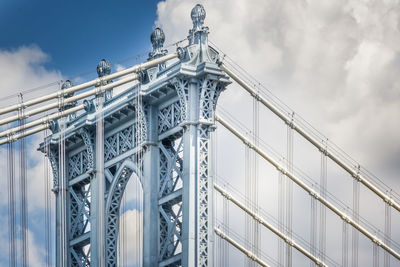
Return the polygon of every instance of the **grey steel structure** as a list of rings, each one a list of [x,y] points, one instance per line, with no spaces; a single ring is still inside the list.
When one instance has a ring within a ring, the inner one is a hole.
[[[161,63],[157,66],[141,71],[139,83],[123,93],[112,97],[112,90],[101,91],[90,101],[85,101],[85,113],[78,115],[71,114],[66,118],[61,118],[51,125],[52,133],[39,148],[49,157],[53,170],[56,199],[56,266],[118,266],[118,249],[119,215],[121,199],[128,181],[134,173],[139,177],[143,191],[143,266],[212,266],[214,234],[212,204],[213,177],[211,176],[210,133],[214,128],[214,113],[219,95],[229,82],[228,76],[219,68],[219,55],[208,43],[208,28],[204,26],[205,10],[201,5],[196,5],[191,12],[193,27],[189,32],[187,47],[177,49],[179,58],[170,64]],[[149,55],[149,60],[168,54],[163,47],[165,36],[161,29],[156,28],[150,37],[154,49]],[[100,78],[111,73],[107,60],[101,60],[97,69]],[[75,103],[68,103],[60,111],[74,107]],[[101,81],[97,87],[107,86],[111,81]],[[73,85],[66,82],[64,89]]]

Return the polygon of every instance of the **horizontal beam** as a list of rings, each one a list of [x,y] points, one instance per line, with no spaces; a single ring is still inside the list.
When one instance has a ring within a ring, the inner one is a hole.
[[[262,225],[267,228],[275,234],[282,239],[288,244],[299,251],[300,252],[314,262],[319,266],[322,266],[327,267],[327,265],[320,260],[294,241],[288,236],[279,231],[279,230],[252,211],[242,203],[234,198],[234,197],[221,187],[219,185],[215,184],[214,183],[214,188],[224,197],[233,203],[249,215],[254,218],[254,220],[258,222]]]
[[[292,118],[283,113],[279,110],[271,103],[267,99],[262,96],[248,84],[239,77],[223,63],[220,66],[225,72],[243,88],[251,94],[255,98],[260,101],[263,105],[269,109],[282,120],[289,125],[297,132],[317,148],[322,151],[332,160],[365,186],[398,211],[400,212],[400,204],[396,202],[369,181],[359,173],[349,166],[342,160],[337,156],[327,151],[325,146],[297,125],[292,119]]]
[[[76,86],[60,90],[57,92],[50,94],[37,98],[18,104],[7,107],[0,109],[0,115],[26,108],[52,99],[65,97],[73,93],[90,87],[99,85],[103,82],[118,78],[131,73],[138,72],[157,65],[168,60],[178,57],[178,53],[173,53],[136,65],[131,67],[124,70],[107,75]]]
[[[214,228],[215,233],[222,238],[227,241],[243,253],[249,258],[260,265],[264,267],[268,267],[270,266],[255,255],[253,253],[242,246],[237,242],[228,236],[219,229],[218,228]]]
[[[315,191],[302,181],[295,175],[291,172],[286,169],[274,159],[268,155],[252,142],[231,126],[224,120],[215,114],[215,120],[219,122],[223,126],[247,145],[248,147],[252,149],[258,154],[272,165],[278,169],[281,173],[285,175],[302,188],[318,201],[327,207],[345,221],[351,225],[377,245],[381,247],[397,259],[400,260],[400,254],[387,245],[381,240],[377,237],[372,234],[367,230],[363,227],[353,220],[347,215],[330,202],[321,196]]]

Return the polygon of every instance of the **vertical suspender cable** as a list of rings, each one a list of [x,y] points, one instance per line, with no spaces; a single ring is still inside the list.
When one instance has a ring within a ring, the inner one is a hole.
[[[216,153],[217,149],[216,144],[216,139],[217,135],[215,130],[211,132],[211,145],[212,151],[211,155],[212,161],[212,174],[214,182],[219,182],[217,181],[216,172]],[[215,235],[214,238],[214,252],[212,261],[214,266],[222,266],[218,261],[220,258],[220,244],[219,239],[215,241]],[[212,195],[213,203],[213,221],[210,223],[213,225],[217,225],[215,224],[216,220],[216,214],[217,206],[216,193],[213,187],[212,186],[212,191],[213,197]]]
[[[250,158],[251,152],[247,145],[245,148],[245,194],[247,203],[245,204],[248,206],[250,205],[249,200],[251,197],[251,181],[252,179],[250,163]],[[252,251],[251,242],[252,233],[251,229],[252,219],[249,215],[245,214],[245,238],[246,244],[245,246],[248,251]],[[245,266],[252,266],[252,261],[249,257],[244,257]]]
[[[258,155],[253,149],[252,153],[253,167],[253,173],[252,178],[253,176],[252,187],[252,196],[251,200],[254,204],[254,208],[253,212],[258,213],[258,187],[259,189],[258,182],[259,174],[258,161]],[[257,99],[253,97],[253,123],[254,143],[257,147],[259,144],[259,103]],[[252,239],[254,244],[253,249],[253,254],[260,258],[259,248],[260,244],[260,225],[256,220],[252,220],[253,228],[253,237]],[[252,260],[252,265],[255,267],[256,263]]]
[[[60,243],[61,251],[61,266],[66,267],[67,259],[68,259],[66,243],[67,243],[67,239],[66,210],[67,200],[66,202],[67,192],[66,184],[65,161],[65,127],[65,121],[64,119],[60,121],[62,123],[62,127],[60,135],[59,144],[59,168],[60,190],[59,190],[61,197],[61,207],[57,207],[61,209],[61,236],[60,240],[61,244]]]
[[[21,212],[20,216],[21,238],[21,262],[22,266],[28,266],[28,255],[27,250],[28,252],[27,237],[27,213],[26,200],[27,196],[26,183],[26,157],[25,142],[25,138],[21,138],[19,141],[20,147],[19,155],[20,175],[20,184],[19,182],[20,190],[20,206]],[[21,133],[24,132],[23,128],[25,123],[25,119],[21,119],[23,120],[19,120],[19,125],[22,129]],[[19,111],[20,118],[23,118],[24,111],[22,107]],[[23,104],[23,97],[20,93],[20,103]]]
[[[310,236],[310,253],[314,256],[316,256],[316,235],[317,217],[317,202],[315,198],[311,197],[311,210]],[[310,263],[310,267],[314,267],[316,265],[315,264],[312,260]]]
[[[16,267],[16,254],[15,233],[15,222],[16,224],[15,217],[16,217],[15,212],[15,196],[14,163],[14,151],[13,144],[11,141],[8,145],[7,163],[8,169],[8,213],[9,243],[9,267]]]
[[[97,254],[99,258],[98,261],[99,267],[105,267],[105,221],[104,217],[105,213],[104,189],[105,185],[104,172],[104,114],[103,110],[104,100],[104,93],[96,97],[98,112],[96,116],[96,169],[97,191],[97,202],[96,204],[98,209],[97,212],[98,219],[97,232],[98,249]]]
[[[320,213],[319,244],[319,249],[320,253],[319,257],[321,261],[325,262],[326,248],[326,206],[320,203]],[[327,152],[325,147],[325,151],[321,151],[321,164],[320,185],[320,194],[325,200],[326,198],[327,186],[327,158],[326,154]]]
[[[348,267],[348,225],[346,221],[343,221],[342,224],[342,267]]]
[[[229,235],[229,202],[228,200],[224,198],[223,201],[223,206],[224,204],[223,211],[224,223],[226,227],[227,231],[227,235]],[[223,256],[222,254],[223,261],[222,259],[223,265],[220,266],[228,267],[229,265],[229,245],[221,240],[221,241],[223,245],[222,250],[223,248]]]
[[[124,237],[123,238],[123,261],[125,265],[128,265],[128,255],[127,250],[128,252],[127,233],[128,235],[127,226],[128,222],[125,214],[125,218],[123,228],[123,233]],[[125,209],[127,207],[126,204],[126,196],[124,201],[125,205]]]
[[[140,116],[142,111],[141,112],[140,97],[140,89],[138,86],[137,104],[139,113],[138,114],[138,127],[139,139],[141,143],[144,140],[141,140],[142,134],[142,129],[140,121],[141,120]],[[139,249],[139,245],[138,234],[137,234],[136,235],[136,241],[135,239],[136,245],[136,261],[135,263],[138,267],[139,263],[139,253],[140,255]],[[136,188],[135,194],[136,204],[136,210],[137,212],[139,208],[138,197],[137,186]],[[138,232],[139,224],[137,215],[135,218],[136,225],[135,229],[136,233],[139,233]],[[137,157],[137,166],[140,166],[140,148]]]
[[[142,227],[142,221],[140,216],[139,215],[142,210],[142,196],[140,188],[140,184],[139,180],[142,178],[141,175],[142,171],[143,171],[142,167],[143,157],[143,145],[139,151],[140,154],[139,163],[140,172],[139,173],[138,180],[136,181],[137,187],[137,193],[139,201],[139,207],[137,213],[137,217],[139,224],[139,230],[137,240],[138,238],[139,250],[138,248],[139,258],[139,262],[138,266],[142,266],[142,243],[141,239]],[[138,96],[140,109],[142,114],[141,115],[143,120],[144,115],[145,116],[146,116],[143,104],[143,100],[141,94],[141,84],[139,84],[139,92]],[[144,136],[144,132],[143,134],[144,129],[142,127],[141,129],[141,136]],[[146,140],[142,140],[143,143]],[[142,126],[142,122],[141,125]]]
[[[50,245],[51,227],[50,222],[51,220],[50,215],[51,217],[50,210],[50,190],[49,186],[50,182],[49,177],[49,167],[48,162],[46,158],[46,155],[50,155],[50,148],[48,140],[46,138],[48,134],[48,130],[45,130],[43,135],[45,142],[44,146],[45,152],[43,155],[44,164],[43,165],[44,180],[44,184],[45,212],[45,237],[46,259],[46,267],[48,267],[51,265],[50,258],[51,252],[50,254],[51,243]]]
[[[140,110],[139,103],[139,96],[140,92],[138,92],[136,99],[136,115],[135,113],[136,119],[136,137],[137,145],[139,148],[140,144],[140,118],[139,114]],[[138,255],[137,251],[138,243],[136,238],[134,241],[135,248],[134,251],[134,264],[137,265],[137,261]],[[135,162],[138,167],[139,165],[139,153],[138,151],[135,157]],[[134,227],[131,229],[134,229],[134,231],[137,231],[137,221],[135,217],[134,223]],[[137,208],[137,202],[136,195],[136,191],[134,191],[135,197],[134,195],[135,200],[135,204],[134,209],[135,211]],[[137,86],[137,90],[139,90],[138,88]]]
[[[374,241],[373,244],[373,267],[379,267],[379,247]]]
[[[127,265],[128,264],[127,261],[127,220],[126,215],[124,216],[123,225],[123,245],[122,255],[123,259],[123,266]],[[123,203],[125,212],[126,212],[126,198],[127,198],[125,194],[124,195]]]
[[[282,172],[278,172],[278,219],[279,223],[278,228],[279,226],[279,231],[283,233],[284,231],[284,201],[285,197],[284,192],[284,180],[285,182],[284,176]],[[285,265],[284,250],[285,249],[283,240],[279,238],[278,241],[278,262],[280,266],[284,266]]]
[[[359,212],[360,192],[360,184],[358,180],[354,178],[353,183],[353,218],[356,223],[359,223]],[[352,266],[354,267],[358,267],[358,251],[359,237],[359,233],[357,229],[353,228],[352,229]]]
[[[136,232],[135,249],[135,263],[137,266],[141,266],[141,244],[140,237],[141,225],[141,221],[139,217],[140,205],[140,199],[139,182],[135,180],[135,185],[136,189],[135,191],[136,213],[135,224],[136,224],[134,228]],[[142,140],[143,132],[141,120],[142,120],[142,116],[145,116],[143,109],[141,95],[141,89],[140,84],[137,88],[138,92],[136,99],[136,121],[137,125],[136,129],[138,146],[142,146],[142,142],[145,140]],[[141,179],[140,174],[142,170],[142,147],[140,147],[136,156],[136,164],[138,167],[139,171],[138,175],[138,179]]]
[[[391,236],[391,206],[387,203],[385,201],[385,226],[384,230],[385,234],[385,242],[388,246],[392,245],[390,244]],[[385,251],[384,254],[384,266],[386,267],[390,267],[390,254]]]
[[[287,234],[290,239],[292,236],[292,218],[293,210],[292,212],[293,198],[293,182],[288,178],[286,178],[286,205],[287,207],[286,212],[286,216]],[[287,129],[287,168],[290,173],[293,169],[293,129],[291,124],[288,124]],[[286,266],[291,267],[292,265],[292,248],[288,243],[286,246],[286,253],[287,259]],[[292,113],[292,122],[294,118],[294,113]]]

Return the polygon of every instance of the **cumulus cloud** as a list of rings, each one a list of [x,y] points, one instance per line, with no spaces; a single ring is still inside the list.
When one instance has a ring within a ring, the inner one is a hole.
[[[211,29],[210,39],[249,72],[264,84],[269,85],[272,91],[324,133],[364,164],[380,170],[378,167],[394,158],[399,159],[400,143],[400,126],[395,119],[400,113],[400,80],[397,75],[400,64],[399,32],[400,10],[399,1],[354,1],[350,0],[332,1],[228,1],[194,1],[168,0],[159,3],[157,25],[161,25],[166,33],[167,43],[183,38],[191,27],[190,10],[198,2],[203,3],[206,9],[207,15],[205,24]],[[232,97],[227,91],[223,97]]]
[[[119,245],[121,253],[120,259],[122,264],[120,266],[140,266],[139,262],[139,258],[141,258],[142,249],[141,242],[143,241],[140,232],[143,228],[142,219],[142,213],[136,209],[129,209],[120,215],[120,234],[119,236],[120,240]]]
[[[192,27],[190,12],[196,3],[204,4],[207,14],[205,23],[210,29],[210,40],[293,109],[363,165],[379,175],[382,180],[399,193],[400,187],[398,180],[400,155],[400,125],[397,121],[400,114],[400,78],[398,74],[400,65],[400,6],[399,0],[367,0],[363,1],[353,0],[325,1],[310,0],[282,1],[260,0],[244,1],[240,0],[222,1],[165,0],[158,4],[156,25],[162,27],[166,35],[166,44],[185,38]],[[241,142],[235,142],[220,126],[218,130],[219,163],[218,171],[224,173],[227,180],[238,188],[244,188],[243,178],[245,171],[243,166],[244,156]],[[219,105],[228,110],[251,129],[252,100],[233,83],[220,97]],[[286,154],[285,126],[266,112],[261,111],[261,137],[282,154]],[[352,180],[344,173],[331,166],[329,174],[329,189],[351,207],[352,203]],[[311,149],[295,137],[295,164],[299,164],[318,181],[319,177],[319,153],[313,149],[315,155],[311,155]],[[260,197],[273,214],[277,215],[276,203],[277,195],[276,171],[261,167],[260,175],[269,182],[263,182],[263,193]],[[362,190],[361,207],[362,214],[379,227],[383,229],[383,203]],[[295,190],[297,207],[294,212],[297,220],[309,218],[303,214],[304,207],[309,207],[309,196],[300,196],[301,192]],[[305,239],[309,239],[309,221],[303,220],[295,230]],[[331,234],[329,238],[335,240],[327,247],[335,250],[340,242],[340,235]],[[361,255],[369,253],[364,243]],[[340,251],[335,251],[336,259],[340,262]],[[364,259],[363,264],[369,264],[371,259]],[[231,224],[238,223],[235,218]],[[400,236],[397,231],[393,236]]]
[[[50,56],[35,45],[23,46],[10,50],[0,50],[0,87],[2,94],[0,101],[0,106],[3,107],[12,104],[18,103],[17,93],[24,92],[24,100],[55,91],[59,88],[57,82],[63,78],[59,71],[46,69],[45,64],[50,60]],[[43,134],[37,134],[26,139],[27,173],[27,196],[29,227],[28,231],[29,261],[31,266],[45,266],[43,260],[45,255],[43,239],[42,226],[37,230],[39,225],[44,225],[45,189],[45,179],[42,154],[36,150],[39,144],[43,139]],[[5,174],[8,169],[7,162],[7,154],[6,145],[0,146],[0,168],[3,172],[3,179],[0,179],[0,197],[1,217],[4,221],[0,232],[1,244],[8,247],[8,241],[7,239],[8,233],[6,218],[8,199],[7,188],[7,177]],[[16,186],[16,190],[18,193],[19,183],[19,144],[14,144],[14,151],[15,155],[14,159]],[[4,247],[0,262],[7,266],[8,249]],[[40,89],[27,92],[27,90],[44,85],[51,84]],[[16,208],[19,209],[18,200]],[[2,129],[9,127],[4,125]]]
[[[42,85],[56,82],[62,79],[61,73],[59,71],[46,69],[45,64],[51,59],[50,56],[43,51],[36,45],[31,45],[29,46],[23,46],[10,50],[4,50],[0,49],[0,69],[2,70],[0,76],[0,89],[1,87],[2,98],[35,88]],[[27,97],[32,98],[39,95],[42,95],[57,88],[49,86],[39,91],[27,94]],[[8,101],[0,101],[1,107],[11,103]],[[17,97],[13,100],[16,101]]]

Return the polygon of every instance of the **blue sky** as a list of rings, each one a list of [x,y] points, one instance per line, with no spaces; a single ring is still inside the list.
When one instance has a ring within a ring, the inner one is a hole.
[[[125,67],[146,59],[151,47],[149,38],[155,24],[162,25],[166,35],[166,44],[185,38],[191,25],[190,11],[197,2],[205,4],[207,15],[205,23],[210,29],[210,39],[220,48],[311,124],[396,191],[400,192],[399,174],[400,170],[400,125],[397,121],[400,113],[400,46],[400,6],[398,0],[340,0],[336,1],[268,0],[215,0],[211,1],[199,0],[131,1],[14,1],[0,1],[0,93],[4,96],[40,85],[88,72],[84,79],[96,77],[96,65],[103,58],[108,59],[115,71],[116,64],[122,61]],[[219,127],[217,131],[220,146],[218,172],[223,177],[229,177],[231,183],[243,189],[243,145]],[[43,215],[43,200],[35,197],[36,192],[42,192],[39,163],[31,167],[30,186],[30,228],[33,232],[38,259],[30,258],[39,262],[44,260],[41,228]],[[248,127],[252,127],[252,101],[246,93],[233,84],[221,95],[218,106],[222,106]],[[261,110],[262,122],[260,131],[263,139],[282,155],[286,153],[284,125],[265,110]],[[308,152],[306,144],[295,137],[295,164],[319,182],[319,151]],[[329,192],[341,198],[347,206],[352,207],[352,179],[332,168],[328,176]],[[382,231],[383,225],[383,203],[364,189],[360,206],[361,214]],[[262,169],[263,185],[261,199],[270,213],[276,215],[277,191],[276,170]],[[309,236],[309,217],[304,215],[309,200],[307,196],[295,199],[294,218],[297,233],[307,240]],[[340,262],[341,222],[330,220],[334,228],[328,235],[328,246],[334,259]],[[364,240],[360,252],[360,266],[370,266],[372,251],[369,241]],[[7,261],[7,247],[3,240],[7,241],[6,228],[0,230],[0,265]],[[6,192],[0,191],[0,223],[6,224]],[[245,228],[236,217],[230,225],[239,232]],[[5,169],[5,150],[0,146],[0,170]],[[400,225],[400,214],[393,212],[393,225]],[[392,227],[394,239],[399,242],[400,230]],[[30,157],[37,159],[40,155],[33,146]],[[236,254],[230,254],[235,264],[243,259]],[[31,138],[33,144],[38,144],[42,134]],[[6,183],[2,178],[0,188],[5,191]],[[133,218],[135,212],[131,211],[125,218]],[[297,196],[303,191],[295,188]],[[131,209],[135,203],[126,205]],[[55,85],[51,90],[59,89]]]
[[[124,65],[130,65],[136,62],[146,60],[148,53],[151,49],[150,37],[157,15],[157,1],[62,1],[31,1],[0,1],[0,53],[1,69],[8,68],[9,73],[4,71],[0,88],[3,98],[18,91],[23,91],[41,85],[86,73],[85,79],[91,79],[97,76],[96,71],[97,64],[103,57],[110,61],[114,72],[117,63]],[[43,176],[41,170],[41,153],[36,151],[38,141],[43,136],[37,136],[27,139],[30,153],[28,163],[28,175],[30,182],[28,182],[30,206],[29,210],[30,248],[30,259],[31,266],[42,266],[45,259],[44,255],[45,242],[44,244]],[[0,234],[1,243],[0,266],[8,266],[7,230],[5,227]],[[123,211],[128,211],[124,216],[134,220],[135,199],[129,198]],[[2,225],[7,226],[7,206],[3,200],[0,209],[0,220]],[[5,168],[5,147],[1,147],[0,152],[3,161],[1,169]],[[1,193],[6,199],[7,195],[4,178]],[[4,82],[8,76],[18,72],[18,74]],[[2,101],[1,106],[8,105],[6,101]],[[57,90],[57,86],[48,89]],[[134,234],[130,233],[130,238],[134,238]]]
[[[140,53],[147,52],[151,46],[149,39],[156,17],[157,1],[152,0],[144,1],[130,1],[126,0],[118,1],[52,1],[48,0],[40,1],[18,0],[14,1],[0,1],[0,49],[11,50],[23,45],[35,44],[52,58],[44,65],[47,68],[60,70],[65,77],[72,76],[95,69],[97,64],[102,58],[106,58],[112,63]]]

